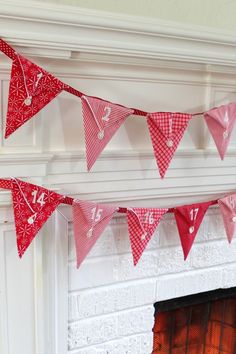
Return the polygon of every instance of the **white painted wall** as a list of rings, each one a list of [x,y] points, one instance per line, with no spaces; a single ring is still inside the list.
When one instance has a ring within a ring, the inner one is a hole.
[[[18,261],[15,243],[9,192],[0,191],[0,353],[9,354],[119,354],[127,352],[131,354],[150,354],[152,345],[153,305],[156,301],[217,288],[236,286],[235,244],[228,245],[218,210],[213,208],[208,212],[187,262],[184,262],[173,215],[165,217],[137,267],[133,267],[125,220],[121,215],[114,218],[80,269],[76,271],[70,208],[60,207],[67,219],[56,213],[35,241],[23,260]],[[218,31],[210,32],[169,23],[161,24],[149,20],[103,14],[96,16],[82,10],[67,8],[60,9],[50,5],[12,6],[2,2],[0,16],[0,33],[23,53],[65,81],[86,92],[131,106],[136,106],[151,111],[160,110],[201,111],[211,106],[235,100],[236,61],[235,56],[236,39]],[[52,102],[49,106],[6,141],[1,137],[0,176],[26,177],[33,182],[82,198],[125,205],[170,206],[217,197],[235,189],[236,134],[232,138],[226,160],[221,161],[200,117],[193,120],[163,181],[159,178],[144,117],[130,117],[107,147],[91,173],[86,173],[80,100],[64,93]],[[5,116],[10,63],[5,57],[0,56],[1,100],[1,117],[3,126]]]
[[[40,0],[40,2],[45,4],[52,3],[56,4],[57,6],[64,5],[72,5],[81,8],[106,11],[113,13],[127,14],[137,16],[145,16],[145,17],[178,22],[185,24],[200,25],[225,30],[235,31],[236,27],[235,21],[236,11],[236,3],[232,0],[149,0],[118,0],[66,0]],[[21,0],[23,4],[26,0]]]

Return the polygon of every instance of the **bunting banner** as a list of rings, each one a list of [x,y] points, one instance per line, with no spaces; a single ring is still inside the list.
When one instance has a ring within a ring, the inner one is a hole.
[[[5,138],[9,137],[14,132],[42,109],[62,91],[65,85],[58,79],[43,69],[22,56],[18,54],[16,54],[12,64],[11,76],[10,81],[9,91],[8,106],[6,122]]]
[[[223,105],[217,108],[213,108],[204,114],[204,118],[207,124],[209,130],[213,138],[220,156],[222,160],[223,160],[228,147],[233,129],[235,125],[236,119],[236,103],[231,103],[233,104]]]
[[[180,113],[162,112],[156,112],[148,115],[147,121],[150,134],[152,142],[153,148],[159,171],[161,178],[164,178],[166,172],[172,159],[175,152],[181,140],[188,125],[189,120],[193,117],[189,114]]]
[[[84,127],[85,137],[86,152],[87,166],[88,171],[90,170],[95,162],[102,151],[125,120],[129,116],[134,112],[133,110],[117,105],[96,98],[85,96],[81,96],[82,103],[82,107]]]
[[[136,265],[150,240],[158,225],[162,217],[169,209],[145,208],[127,208],[127,214],[128,228],[133,258],[134,265]]]
[[[47,189],[14,178],[12,180],[12,184],[11,188],[13,204],[14,216],[18,251],[20,258],[22,256],[36,235],[57,207],[63,201],[63,196]]]
[[[0,188],[9,189],[12,194],[14,217],[16,233],[16,242],[19,256],[21,257],[30,245],[36,235],[57,207],[62,203],[72,206],[72,217],[77,260],[77,267],[79,267],[100,237],[116,212],[126,214],[127,218],[128,230],[134,266],[136,266],[160,222],[166,213],[174,213],[175,218],[184,255],[184,259],[186,260],[193,244],[196,236],[205,214],[210,206],[215,205],[219,206],[223,219],[228,241],[231,242],[235,232],[236,220],[236,193],[229,194],[222,198],[215,200],[170,208],[155,208],[129,207],[129,208],[71,198],[40,186],[15,178],[9,179],[0,179]]]
[[[212,205],[212,202],[205,202],[203,203],[194,204],[190,205],[186,205],[174,208],[174,213],[178,230],[183,251],[184,255],[184,259],[186,260],[190,251],[196,236],[205,214],[209,206]]]
[[[129,116],[134,115],[142,116],[146,120],[160,176],[164,178],[168,168],[188,126],[189,121],[194,117],[203,115],[210,133],[214,140],[221,159],[225,156],[235,123],[236,119],[236,103],[231,103],[218,107],[213,108],[205,112],[188,113],[164,112],[148,112],[135,108],[129,108],[117,103],[113,103],[101,98],[88,95],[64,83],[53,75],[15,51],[8,43],[0,39],[0,50],[13,61],[12,66],[8,99],[8,107],[6,121],[5,138],[8,137],[30,119],[39,113],[44,107],[64,90],[65,91],[81,99],[86,152],[87,170],[90,171],[103,150],[116,132]]]
[[[224,198],[218,200],[218,202],[222,216],[226,233],[228,240],[230,244],[236,231],[236,194],[232,194],[232,195],[224,197]]]
[[[111,205],[101,204],[94,203],[94,202],[78,200],[73,200],[73,218],[74,234],[76,250],[77,260],[77,267],[79,267],[106,227],[109,223],[115,212],[116,212],[117,208]]]

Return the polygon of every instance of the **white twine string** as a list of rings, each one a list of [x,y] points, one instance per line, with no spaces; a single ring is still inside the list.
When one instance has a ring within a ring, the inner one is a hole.
[[[103,131],[103,130],[99,123],[93,110],[86,96],[82,96],[86,101],[93,115],[95,121],[97,125],[100,132]]]
[[[127,208],[128,210],[134,213],[138,220],[140,226],[144,234],[147,234],[141,222],[137,213],[131,208]]]
[[[27,96],[27,98],[32,98],[32,97],[36,90],[38,86],[39,82],[43,75],[41,71],[37,76],[37,81],[35,83],[35,87],[31,95],[30,95],[27,85],[26,78],[22,63],[20,59],[20,57],[18,53],[17,52],[17,56],[19,61],[23,76],[24,84],[26,90]]]
[[[23,192],[21,187],[19,183],[15,177],[11,177],[16,183],[19,189],[21,194],[30,210],[33,212],[31,213],[37,214],[34,209],[33,209],[25,196],[24,192]]]

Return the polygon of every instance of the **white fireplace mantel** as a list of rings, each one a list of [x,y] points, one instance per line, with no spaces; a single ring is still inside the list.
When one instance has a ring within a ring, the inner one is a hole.
[[[122,354],[126,351],[133,354],[151,354],[154,302],[212,289],[236,285],[236,268],[235,245],[228,246],[218,208],[211,208],[204,220],[188,260],[184,262],[176,227],[172,215],[165,216],[136,269],[133,267],[125,216],[115,217],[80,269],[76,269],[70,207],[60,207],[40,233],[22,260],[17,258],[10,192],[0,191],[0,353],[8,354],[42,354]],[[236,60],[236,42],[234,34],[210,29],[135,17],[90,11],[70,7],[12,1],[0,1],[0,35],[20,52],[73,86],[85,92],[133,107],[142,108],[148,111],[166,110],[195,112],[235,100]],[[7,140],[3,140],[3,128],[0,133],[0,177],[17,176],[66,194],[97,201],[137,206],[169,206],[212,199],[235,189],[236,162],[236,133],[233,134],[226,159],[221,161],[201,116],[192,120],[164,180],[159,178],[144,117],[130,117],[109,144],[90,173],[86,173],[81,107],[80,100],[63,92],[36,117],[32,119]],[[9,59],[0,54],[1,106],[1,127],[5,121],[10,65]]]

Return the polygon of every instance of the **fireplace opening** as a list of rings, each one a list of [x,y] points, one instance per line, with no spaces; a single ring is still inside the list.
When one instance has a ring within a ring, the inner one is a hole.
[[[153,349],[152,354],[162,353],[169,354],[236,354],[236,287],[229,289],[222,289],[174,299],[155,303],[155,321],[153,329]]]

